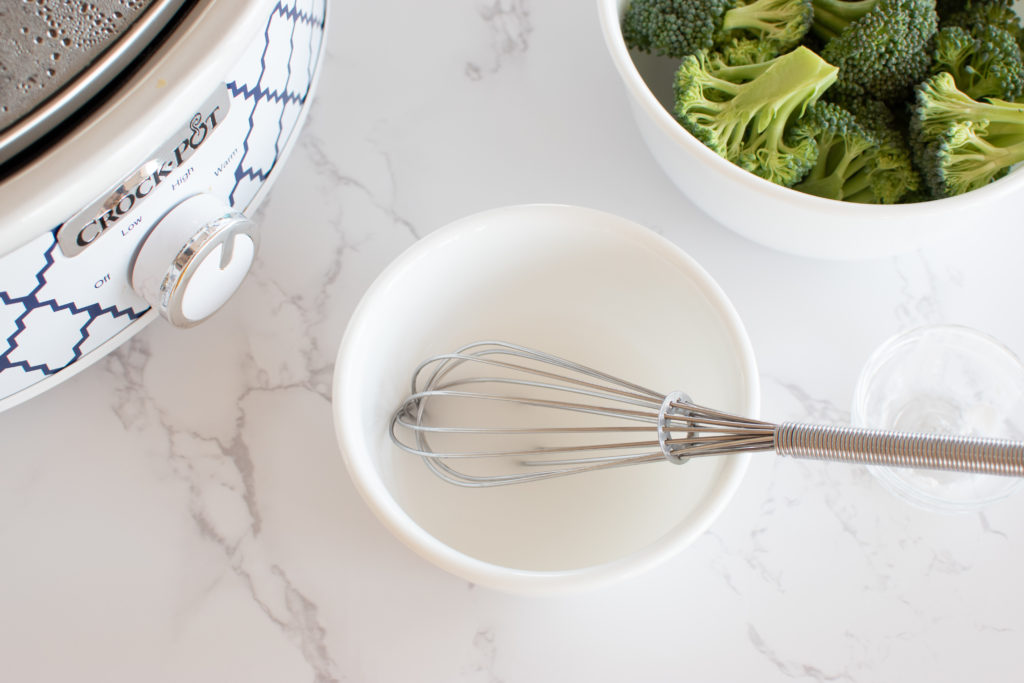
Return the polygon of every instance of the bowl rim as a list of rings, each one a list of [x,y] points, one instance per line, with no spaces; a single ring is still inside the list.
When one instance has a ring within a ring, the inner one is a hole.
[[[538,595],[562,594],[601,586],[640,574],[672,557],[706,531],[725,508],[740,485],[749,463],[750,454],[731,455],[707,492],[709,504],[689,517],[687,526],[678,525],[656,541],[635,552],[606,563],[566,570],[545,571],[517,569],[482,561],[453,548],[430,535],[405,512],[380,479],[370,456],[361,453],[345,427],[348,406],[361,404],[357,389],[348,379],[350,369],[360,362],[353,350],[374,315],[374,300],[392,286],[408,267],[463,233],[493,228],[494,218],[511,214],[521,220],[529,215],[558,213],[563,220],[585,224],[597,215],[621,227],[623,238],[645,241],[655,246],[686,271],[717,312],[738,351],[739,372],[744,382],[742,399],[751,417],[757,417],[760,407],[760,381],[752,345],[737,311],[714,279],[684,250],[647,227],[616,215],[587,208],[563,204],[521,204],[486,210],[458,219],[426,235],[397,256],[372,282],[353,312],[338,349],[333,380],[332,411],[337,438],[347,469],[357,490],[383,525],[406,545],[426,560],[472,583],[512,593]]]
[[[1019,373],[1024,373],[1024,360],[999,339],[984,331],[967,325],[955,323],[928,323],[906,329],[890,336],[874,349],[860,370],[854,389],[851,407],[851,423],[857,427],[872,428],[865,417],[871,397],[873,377],[907,347],[912,348],[922,340],[938,335],[963,339],[979,344],[1017,369]],[[955,499],[928,492],[917,487],[907,478],[903,469],[885,465],[872,465],[866,467],[891,494],[929,512],[953,513],[962,512],[977,512],[1018,492],[1024,480],[1005,478],[1005,486],[992,493],[976,496],[971,499]]]
[[[648,117],[674,141],[700,160],[743,185],[745,190],[772,197],[780,201],[796,201],[825,210],[842,212],[854,218],[877,219],[880,212],[891,213],[894,217],[913,216],[919,219],[944,213],[952,209],[1011,195],[1019,191],[1024,183],[1024,172],[1012,173],[985,186],[960,195],[906,204],[874,205],[843,201],[809,195],[774,183],[742,169],[708,148],[682,127],[657,99],[633,62],[621,32],[621,15],[630,0],[595,0],[606,47],[615,67],[633,102],[641,106]]]

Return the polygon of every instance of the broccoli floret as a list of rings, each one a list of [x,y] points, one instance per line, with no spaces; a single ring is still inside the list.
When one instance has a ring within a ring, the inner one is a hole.
[[[874,102],[877,107],[873,116],[869,114],[867,109],[856,109],[852,110],[858,122],[870,132],[879,145],[875,155],[875,166],[872,176],[872,189],[879,203],[889,203],[906,202],[920,191],[923,185],[920,175],[913,163],[911,151],[904,132],[896,127],[894,120],[885,105],[879,102]],[[879,112],[884,110],[884,116]]]
[[[811,0],[667,0],[632,0],[622,19],[623,38],[628,46],[643,51],[679,58],[715,47],[738,37],[753,37],[768,43],[776,55],[797,45],[809,29],[812,16]]]
[[[944,72],[935,75],[925,81],[918,87],[916,100],[913,108],[911,122],[913,132],[927,139],[941,134],[953,123],[965,121],[987,121],[996,126],[994,132],[1001,134],[1024,134],[1024,108],[1021,104],[994,99],[984,102],[974,100],[958,89],[952,76]]]
[[[954,0],[947,2],[939,2],[937,6],[941,26],[958,26],[969,29],[979,24],[988,24],[1000,26],[1015,34],[1021,32],[1021,22],[1013,7],[1013,0]]]
[[[1024,160],[1024,136],[1010,144],[1004,139],[994,137],[985,122],[962,121],[951,124],[939,137],[928,146],[924,158],[924,174],[933,197],[945,197],[958,195],[984,186],[1006,174],[1010,167]],[[1000,139],[999,144],[994,144],[993,139]]]
[[[988,25],[1002,28],[1010,33],[1022,51],[1024,51],[1024,27],[1014,8],[1014,0],[949,0],[939,4],[940,27],[955,26],[970,30],[980,25]]]
[[[651,52],[671,57],[681,57],[712,47],[714,36],[722,21],[722,16],[731,5],[733,0],[632,0],[621,21],[624,40],[628,46],[646,52]]]
[[[861,17],[847,26],[840,34],[828,41],[820,54],[826,61],[839,67],[839,77],[834,88],[842,95],[853,97],[874,97],[890,104],[908,98],[914,87],[928,75],[932,60],[932,42],[937,31],[937,15],[935,11],[935,0],[877,0],[874,6]]]
[[[834,102],[852,113],[860,124],[868,128],[874,135],[886,138],[905,138],[905,122],[898,120],[893,110],[884,103],[876,99],[868,97],[858,97],[856,98],[831,98]]]
[[[738,37],[751,37],[773,46],[780,53],[790,50],[799,44],[810,28],[813,16],[813,8],[811,0],[741,0],[724,14],[722,24],[716,36],[716,44],[720,45]]]
[[[723,44],[707,55],[709,67],[713,69],[725,66],[741,66],[766,62],[778,56],[779,52],[773,45],[754,38],[738,38]]]
[[[877,147],[871,136],[857,123],[849,112],[831,103],[820,102],[809,108],[807,115],[800,125],[805,127],[818,144],[819,152],[817,161],[803,180],[793,186],[796,190],[817,196],[839,200],[849,199],[855,201],[865,190],[870,194],[869,164],[872,152]]]
[[[813,195],[839,200],[876,204],[893,204],[899,202],[905,195],[918,189],[920,180],[911,163],[909,151],[902,142],[902,137],[877,116],[867,125],[851,112],[833,103],[819,102],[810,108],[800,125],[809,128],[819,147],[818,161],[803,181],[794,185],[794,189]]]
[[[969,30],[959,26],[948,26],[939,30],[935,42],[933,73],[945,71],[952,75],[959,89],[974,99],[990,98],[1013,99],[1020,95],[1024,86],[1024,64],[1019,46],[1012,34],[996,25],[979,24]]]
[[[819,37],[828,40],[836,36],[852,23],[861,18],[877,4],[878,0],[812,0],[813,10],[813,19],[812,30]]]
[[[682,125],[709,148],[742,168],[781,185],[790,186],[799,181],[817,160],[817,145],[796,122],[835,80],[837,69],[806,48],[799,48],[765,62],[738,66],[726,66],[720,56],[710,58],[705,51],[684,58],[677,72],[675,82],[675,115]]]
[[[911,123],[911,134],[917,160],[926,184],[934,197],[943,197],[957,195],[985,185],[1007,173],[1010,167],[1024,160],[1024,109],[1020,104],[992,98],[984,102],[976,101],[957,89],[953,76],[944,72],[932,77],[919,86]]]

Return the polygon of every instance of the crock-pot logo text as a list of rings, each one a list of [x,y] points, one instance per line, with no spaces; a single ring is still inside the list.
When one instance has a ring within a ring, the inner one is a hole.
[[[230,102],[225,90],[218,89],[218,94],[205,104],[201,111],[195,113],[177,135],[165,144],[158,155],[131,173],[113,190],[61,226],[57,236],[62,252],[68,257],[76,255],[92,244],[127,214],[133,211],[159,187],[181,168],[190,157],[207,141],[214,130],[224,119]]]
[[[171,157],[160,162],[147,164],[146,169],[156,165],[156,169],[146,175],[132,187],[123,185],[109,197],[106,210],[101,213],[79,230],[75,239],[78,246],[84,248],[131,210],[178,168],[199,148],[218,122],[217,116],[219,108],[215,108],[204,119],[201,114],[196,114],[190,123],[190,135],[182,139],[174,149]],[[133,179],[137,179],[139,174],[133,174]]]

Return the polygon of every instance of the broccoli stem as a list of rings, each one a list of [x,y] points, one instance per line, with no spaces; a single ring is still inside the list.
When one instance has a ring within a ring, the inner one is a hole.
[[[865,204],[873,204],[878,203],[876,193],[870,188],[866,188],[861,191],[851,194],[846,195],[843,197],[843,201]]]
[[[684,58],[676,73],[674,114],[684,127],[712,150],[743,168],[779,184],[791,186],[805,175],[818,156],[816,142],[793,123],[835,81],[838,70],[803,45],[794,50],[756,65],[733,67],[719,67],[720,59],[710,60],[704,52]]]
[[[867,169],[865,161],[861,161],[855,165],[856,169],[848,178],[844,186],[843,200],[863,203],[868,202],[873,203],[876,195],[871,187],[871,176]]]
[[[842,192],[843,180],[838,174],[830,174],[826,176],[815,178],[808,178],[795,185],[794,189],[804,193],[820,197],[835,199],[841,198],[843,194]]]
[[[745,83],[753,80],[762,74],[766,71],[766,63],[755,63],[732,66],[723,66],[716,69],[713,76],[718,84],[728,83],[734,90],[726,90],[734,95],[739,84]]]
[[[1024,144],[1024,130],[1016,129],[1011,133],[997,134],[992,134],[993,126],[990,124],[986,138],[991,144],[999,148],[1006,149],[1011,148],[1019,144]]]
[[[946,182],[947,187],[956,189],[958,193],[979,187],[989,183],[1002,171],[1024,160],[1024,139],[1007,147],[997,146],[982,138],[976,137],[971,140],[971,145],[976,151],[970,152],[958,151],[954,159],[945,170]]]
[[[994,139],[1009,135],[1012,138],[1021,138],[1024,133],[1024,105],[993,99],[983,102],[976,101],[958,90],[945,91],[934,99],[938,106],[926,106],[921,120],[928,132],[940,132],[950,124],[960,121],[989,121],[989,135]]]
[[[823,38],[830,39],[838,35],[851,23],[863,16],[875,6],[878,0],[813,0],[814,13],[813,18],[813,27],[816,34]]]
[[[752,121],[756,131],[766,133],[765,138],[780,141],[796,116],[801,116],[809,104],[815,101],[835,81],[837,69],[805,47],[801,47],[774,60],[769,68],[754,82],[740,91],[732,103],[737,109],[757,112]]]
[[[870,187],[870,174],[867,170],[868,162],[866,155],[859,153],[851,155],[845,143],[839,138],[833,137],[828,141],[821,141],[821,157],[825,159],[825,163],[820,163],[815,166],[805,179],[795,186],[799,191],[817,196],[848,201],[859,201],[853,197],[864,195],[862,201],[871,201],[874,195]]]
[[[777,28],[779,19],[783,20],[789,17],[791,12],[777,6],[773,7],[764,0],[757,0],[750,4],[737,6],[729,10],[724,14],[721,28],[721,32],[727,32],[732,30],[743,29],[751,30],[763,33],[770,33]]]
[[[706,72],[704,87],[710,91],[727,95],[729,99],[722,102],[708,100],[691,110],[691,115],[707,117],[708,122],[715,120],[719,138],[727,149],[737,155],[746,142],[747,124],[743,117],[724,115],[728,111],[746,112],[759,142],[781,138],[793,112],[799,105],[806,106],[808,93],[818,88],[824,90],[834,79],[834,69],[804,47],[770,62],[719,68],[714,73]],[[830,76],[828,83],[822,85],[822,79]]]
[[[925,138],[941,135],[949,126],[962,121],[987,122],[989,135],[996,137],[1004,135],[1018,135],[1024,131],[1024,106],[1019,104],[993,98],[983,102],[975,100],[957,88],[953,76],[947,72],[941,72],[918,86],[916,110],[914,116]]]

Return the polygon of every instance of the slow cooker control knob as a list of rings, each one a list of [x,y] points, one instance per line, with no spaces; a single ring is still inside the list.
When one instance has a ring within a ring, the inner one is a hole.
[[[214,196],[201,194],[186,199],[175,206],[155,225],[137,251],[131,274],[132,288],[175,326],[188,327],[198,324],[218,310],[234,293],[250,269],[258,244],[258,236],[254,224],[243,215],[227,206],[224,201]]]

